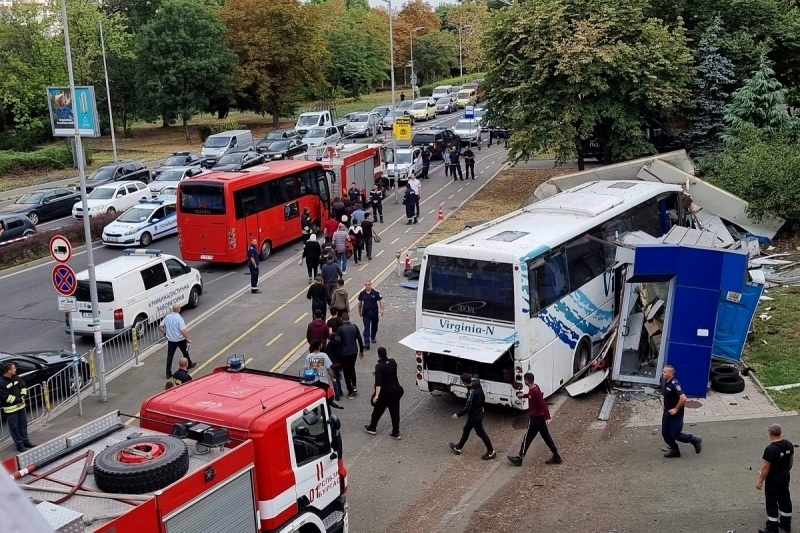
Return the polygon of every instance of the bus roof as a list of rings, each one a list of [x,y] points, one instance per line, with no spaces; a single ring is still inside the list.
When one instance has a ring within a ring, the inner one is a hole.
[[[203,183],[214,182],[222,184],[229,183],[237,183],[241,181],[248,181],[256,176],[260,179],[278,177],[315,167],[321,164],[315,161],[291,160],[281,160],[267,163],[244,169],[235,171],[213,171],[183,181],[179,184],[192,183]]]
[[[643,202],[667,192],[678,192],[682,190],[680,186],[653,182],[629,180],[591,182],[560,193],[499,218],[474,227],[426,248],[425,254],[492,260],[507,263],[521,262],[545,253],[550,249],[588,231],[603,221],[614,217]]]

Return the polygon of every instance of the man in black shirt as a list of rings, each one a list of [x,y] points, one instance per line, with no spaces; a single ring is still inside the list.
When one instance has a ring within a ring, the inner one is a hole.
[[[477,379],[473,379],[472,374],[465,373],[460,376],[461,381],[468,389],[466,401],[464,408],[451,416],[455,420],[466,415],[467,421],[464,426],[461,439],[458,443],[449,443],[449,447],[456,455],[460,455],[465,444],[473,428],[476,434],[483,442],[487,450],[481,459],[488,460],[494,459],[496,455],[489,437],[483,426],[485,395],[480,383]]]
[[[370,192],[370,199],[372,208],[373,216],[375,217],[375,221],[378,222],[383,223],[382,201],[383,197],[383,192],[377,184],[375,184]]]
[[[676,458],[682,456],[677,442],[690,443],[694,446],[695,451],[698,455],[702,449],[702,439],[682,432],[684,419],[684,405],[686,401],[686,397],[682,390],[681,385],[675,377],[675,368],[671,365],[665,365],[662,371],[662,390],[664,410],[662,416],[662,437],[668,446],[664,458]]]
[[[335,400],[338,401],[343,394],[341,383],[342,373],[341,354],[341,338],[336,335],[339,328],[344,322],[339,318],[339,309],[331,308],[331,317],[327,322],[329,330],[329,340],[326,346],[326,352],[331,360],[334,377],[334,384]]]
[[[184,383],[191,381],[192,379],[191,375],[188,373],[189,361],[187,358],[179,358],[179,369],[173,373],[172,378],[175,385],[179,386]]]
[[[422,170],[421,174],[420,179],[429,179],[429,171],[431,156],[431,154],[426,145],[422,151],[421,158],[422,156]]]
[[[352,399],[358,394],[355,366],[358,357],[363,359],[364,355],[364,345],[361,333],[357,326],[351,323],[349,317],[349,313],[346,312],[341,314],[343,324],[337,329],[337,335],[341,340],[341,346],[340,350],[341,356],[342,369],[349,398]]]
[[[790,478],[790,471],[793,465],[793,455],[794,445],[789,441],[782,438],[782,430],[780,424],[774,423],[769,426],[768,434],[771,442],[766,448],[762,457],[763,461],[758,480],[755,486],[759,491],[764,487],[767,518],[766,524],[764,528],[759,529],[759,533],[776,533],[781,529],[790,532],[791,524],[792,504],[789,490]]]
[[[462,154],[464,158],[465,162],[466,172],[466,179],[470,179],[470,174],[473,180],[475,179],[475,172],[474,168],[475,164],[475,158],[474,153],[468,145],[466,149]]]
[[[308,289],[307,294],[307,299],[311,300],[311,313],[313,317],[317,310],[321,311],[322,319],[325,320],[327,309],[331,302],[331,297],[327,287],[324,285],[322,275],[316,275],[314,282]]]
[[[450,153],[450,168],[452,176],[454,181],[457,181],[456,175],[458,175],[458,179],[463,180],[463,176],[460,163],[460,159],[461,155],[460,151],[460,147],[455,147]]]
[[[366,253],[368,261],[372,260],[373,241],[373,237],[374,231],[373,224],[370,213],[365,213],[364,217],[365,217],[364,221],[361,225]]]

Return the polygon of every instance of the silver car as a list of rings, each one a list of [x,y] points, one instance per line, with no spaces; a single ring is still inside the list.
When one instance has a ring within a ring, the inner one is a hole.
[[[454,112],[458,110],[458,105],[455,97],[451,96],[445,96],[447,97],[442,97],[436,100],[436,111],[439,113],[450,113]]]
[[[481,128],[478,120],[472,119],[462,119],[457,122],[452,131],[461,139],[462,143],[470,145],[475,144],[479,144],[481,141]]]
[[[344,134],[349,137],[358,136],[363,136],[368,137],[377,135],[378,133],[382,133],[381,118],[378,113],[366,112],[353,115],[344,127]]]

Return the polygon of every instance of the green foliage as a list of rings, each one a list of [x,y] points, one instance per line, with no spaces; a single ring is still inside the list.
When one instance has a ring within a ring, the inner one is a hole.
[[[479,73],[474,73],[460,77],[444,78],[419,87],[421,96],[430,96],[434,88],[441,85],[451,85],[456,86],[471,82],[476,79],[484,78],[487,73],[477,72]]]
[[[681,23],[669,28],[661,20],[644,16],[647,0],[596,2],[592,0],[517,0],[508,7],[492,12],[484,40],[485,56],[492,67],[486,77],[487,95],[492,104],[488,118],[513,129],[514,133],[508,146],[511,160],[527,159],[544,152],[554,153],[558,164],[574,160],[592,137],[609,149],[615,159],[629,159],[654,150],[642,134],[642,118],[649,116],[662,117],[686,104],[690,95],[689,87],[694,80],[691,55]]]
[[[248,129],[245,125],[240,124],[235,121],[218,121],[208,124],[201,124],[198,128],[202,141],[204,141],[208,136],[226,131]]]
[[[0,174],[41,169],[66,168],[72,165],[72,157],[70,148],[63,146],[53,146],[31,152],[0,151]]]
[[[13,151],[26,152],[33,151],[37,146],[42,144],[51,139],[50,132],[50,125],[36,124],[25,129],[21,128],[14,131],[9,131],[0,133],[0,151]]]
[[[414,60],[417,74],[424,80],[429,80],[448,75],[453,69],[458,67],[458,44],[457,37],[448,31],[434,31],[424,35],[414,41]],[[477,77],[473,74],[471,78]]]
[[[376,33],[376,27],[380,20],[371,12],[360,5],[345,8],[343,18],[335,24],[328,34],[328,47],[331,57],[336,59],[328,67],[326,76],[327,80],[334,88],[341,87],[346,88],[354,97],[371,90],[387,78],[389,65],[386,59],[388,47],[388,40],[383,31]]]

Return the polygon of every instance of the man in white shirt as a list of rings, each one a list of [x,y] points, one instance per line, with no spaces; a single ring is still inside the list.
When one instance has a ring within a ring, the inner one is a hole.
[[[306,356],[305,369],[312,369],[316,372],[317,380],[331,385],[334,381],[334,377],[332,369],[332,363],[328,355],[321,351],[321,342],[315,339],[310,346],[310,353]]]
[[[189,369],[196,367],[196,363],[192,361],[189,355],[188,344],[192,343],[189,338],[186,325],[180,313],[181,308],[179,304],[173,304],[171,313],[165,316],[158,328],[161,333],[165,335],[168,342],[167,358],[166,365],[166,379],[172,379],[172,373],[171,368],[176,349],[180,349],[183,355],[189,362]]]
[[[419,201],[421,193],[421,181],[417,178],[415,174],[412,174],[408,182],[411,188],[415,194],[415,211],[417,219],[420,215]]]

